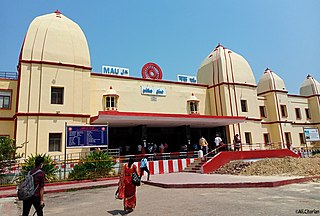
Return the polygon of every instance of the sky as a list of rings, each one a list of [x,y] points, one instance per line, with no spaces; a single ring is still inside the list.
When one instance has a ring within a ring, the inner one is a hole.
[[[154,62],[161,67],[164,80],[177,81],[177,74],[196,76],[200,64],[219,43],[244,57],[250,65],[257,84],[267,66],[283,79],[290,94],[299,94],[299,87],[309,74],[320,82],[320,0],[270,0],[266,1],[248,0],[197,0],[112,0],[91,1],[79,0],[1,0],[0,5],[1,10],[0,17],[0,58],[0,71],[15,72],[22,43],[30,23],[35,17],[53,12],[57,9],[80,26],[86,35],[90,52],[92,72],[101,72],[102,65],[109,65],[129,68],[131,77],[142,77],[141,70],[144,64],[148,62]]]

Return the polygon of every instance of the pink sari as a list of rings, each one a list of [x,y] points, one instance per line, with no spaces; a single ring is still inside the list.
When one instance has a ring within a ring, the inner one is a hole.
[[[136,186],[133,184],[132,179],[132,174],[133,172],[137,172],[139,176],[139,174],[138,170],[135,164],[132,165],[130,169],[127,164],[124,164],[121,169],[121,171],[119,183],[119,193],[118,197],[121,199],[124,199],[124,210],[130,210],[135,208],[136,204]]]

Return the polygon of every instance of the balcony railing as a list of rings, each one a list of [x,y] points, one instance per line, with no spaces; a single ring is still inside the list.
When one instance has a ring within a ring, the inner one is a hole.
[[[8,72],[0,71],[0,80],[1,78],[4,79],[8,79],[17,80],[18,76],[18,73],[16,72]]]

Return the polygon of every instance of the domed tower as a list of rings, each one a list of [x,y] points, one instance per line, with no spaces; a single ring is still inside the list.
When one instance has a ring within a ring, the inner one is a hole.
[[[316,80],[310,75],[308,75],[306,79],[302,84],[300,88],[300,95],[305,96],[308,98],[308,102],[310,113],[310,117],[313,123],[314,122],[320,122],[320,83]],[[318,127],[320,131],[320,124],[318,124]]]
[[[285,148],[285,142],[284,132],[289,125],[285,122],[288,121],[288,116],[289,108],[287,107],[288,103],[288,96],[286,88],[283,80],[278,75],[268,68],[264,72],[258,83],[257,91],[259,96],[264,98],[264,103],[263,105],[267,114],[263,122],[272,122],[272,124],[264,124],[264,126],[269,132],[272,131],[270,139],[275,143],[279,144],[278,148]]]
[[[260,94],[262,94],[271,91],[286,91],[286,88],[283,80],[276,74],[268,68],[264,71],[264,72],[258,83],[257,93]]]
[[[90,74],[91,70],[89,49],[86,38],[80,26],[62,14],[58,11],[53,13],[37,17],[30,24],[23,43],[20,55],[18,68],[19,72],[19,82],[16,127],[16,136],[17,144],[25,144],[21,152],[27,155],[32,152],[39,153],[48,152],[54,154],[61,154],[64,147],[64,133],[65,123],[70,124],[81,124],[86,123],[89,116],[89,100],[90,100],[88,88],[90,84]]]
[[[252,130],[256,130],[260,132],[258,127],[256,127],[255,121],[259,121],[259,113],[257,97],[256,82],[253,73],[249,64],[243,57],[219,44],[204,60],[201,64],[198,70],[197,79],[198,83],[209,85],[208,89],[209,93],[210,109],[212,115],[223,116],[246,116],[247,120],[246,124],[233,125],[229,126],[230,138],[228,141],[231,141],[233,136],[238,133],[243,139],[246,135],[248,142],[257,142],[262,140],[260,138],[255,136]]]

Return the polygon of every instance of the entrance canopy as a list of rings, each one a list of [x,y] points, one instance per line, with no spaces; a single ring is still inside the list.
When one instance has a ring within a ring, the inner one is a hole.
[[[129,127],[141,125],[145,125],[149,127],[176,127],[185,125],[189,125],[193,128],[209,128],[223,126],[240,123],[245,121],[246,117],[217,116],[202,115],[194,114],[175,114],[153,113],[124,112],[112,111],[99,111],[99,115],[91,117],[90,122],[92,124],[102,125],[107,124],[112,127]]]

